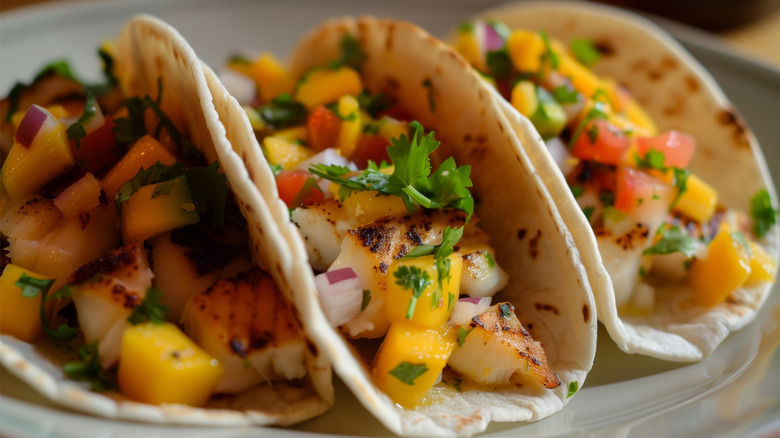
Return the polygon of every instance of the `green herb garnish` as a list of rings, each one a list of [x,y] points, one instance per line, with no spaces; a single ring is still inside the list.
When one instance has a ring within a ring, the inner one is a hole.
[[[586,39],[575,39],[570,42],[570,47],[573,54],[581,63],[588,67],[590,67],[596,63],[601,57],[601,53],[591,41]]]
[[[146,296],[138,306],[134,307],[133,312],[127,320],[130,324],[137,325],[148,321],[154,324],[161,324],[165,323],[165,318],[169,310],[168,306],[158,302],[163,293],[157,288],[152,287],[146,290]]]
[[[572,397],[578,390],[579,389],[579,385],[578,381],[573,381],[569,383],[567,397],[568,398]]]
[[[90,122],[97,114],[98,108],[94,95],[90,92],[88,92],[83,112],[79,119],[67,128],[67,134],[68,138],[74,141],[77,149],[80,149],[80,140],[87,135],[86,130],[84,125]]]
[[[396,279],[396,284],[412,292],[412,296],[406,314],[406,319],[412,320],[418,299],[426,288],[433,283],[427,272],[422,270],[415,266],[399,266],[397,270],[392,273]]]
[[[462,326],[458,327],[458,347],[462,347],[465,341],[465,339],[474,329],[474,327],[470,328],[471,329],[466,329]]]
[[[414,380],[429,370],[424,363],[415,364],[405,361],[389,372],[393,376],[400,380],[402,382],[408,385],[414,385]]]
[[[685,234],[676,226],[668,227],[663,223],[656,233],[661,235],[661,239],[653,246],[643,251],[643,255],[653,254],[654,255],[663,255],[675,252],[680,252],[684,254],[688,257],[692,257],[696,248],[694,239],[690,236]]]
[[[51,297],[48,297],[48,292],[55,280],[53,279],[38,279],[30,276],[23,272],[18,280],[13,284],[22,289],[21,295],[28,298],[33,298],[40,293],[42,296],[40,304],[39,314],[44,332],[51,338],[58,341],[68,341],[73,339],[78,335],[78,330],[63,323],[55,329],[49,328],[45,304],[51,298],[64,296],[67,294],[58,292]]]
[[[262,106],[257,109],[258,113],[267,124],[275,128],[284,128],[301,124],[305,121],[308,115],[306,108],[302,103],[293,100],[290,94],[285,93],[273,99],[266,105]]]
[[[764,236],[768,232],[770,228],[776,224],[778,215],[780,211],[772,207],[770,195],[766,189],[760,189],[751,199],[751,215],[754,221],[752,229],[755,235],[760,238]]]
[[[116,387],[115,379],[106,372],[101,366],[97,340],[94,343],[81,346],[77,351],[78,361],[64,363],[63,370],[66,376],[72,379],[89,381],[91,390],[96,391],[105,391]]]

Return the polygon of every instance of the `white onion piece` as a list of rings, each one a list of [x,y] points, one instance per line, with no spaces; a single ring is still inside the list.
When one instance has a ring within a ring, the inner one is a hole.
[[[31,146],[35,138],[42,130],[45,124],[51,125],[58,122],[49,111],[42,107],[37,105],[31,105],[23,117],[18,128],[15,133],[15,141],[28,148]]]
[[[218,78],[232,96],[242,105],[252,104],[255,99],[257,92],[256,84],[251,78],[236,72],[229,69],[224,69],[218,73]]]
[[[492,297],[483,297],[479,298],[460,298],[455,304],[451,315],[448,321],[454,326],[464,326],[469,324],[475,316],[482,314],[491,306]]]
[[[549,152],[555,162],[561,170],[564,175],[568,175],[580,162],[577,158],[570,154],[564,142],[558,137],[554,137],[545,141]]]
[[[352,268],[347,267],[327,272],[317,275],[315,279],[324,313],[332,326],[337,327],[353,319],[360,313],[363,297],[363,288],[358,276]]]

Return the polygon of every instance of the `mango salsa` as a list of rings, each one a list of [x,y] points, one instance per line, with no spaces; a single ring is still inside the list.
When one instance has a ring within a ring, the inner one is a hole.
[[[521,72],[537,72],[541,67],[541,56],[544,54],[545,46],[544,42],[539,34],[535,32],[525,31],[513,31],[507,42],[507,48],[511,59],[516,69]]]
[[[257,85],[260,96],[264,102],[268,102],[284,93],[291,93],[295,87],[295,82],[291,75],[289,74],[279,60],[269,53],[263,53],[253,62],[249,68],[249,76],[254,79]]]
[[[422,329],[408,323],[398,322],[392,324],[379,349],[374,364],[374,379],[380,389],[388,395],[395,402],[406,408],[416,407],[425,395],[436,382],[448,359],[457,341],[457,334],[451,330],[432,330]]]
[[[214,358],[200,348],[174,325],[170,323],[158,324],[147,323],[129,327],[122,336],[118,376],[118,383],[122,392],[139,401],[153,404],[178,403],[196,406],[203,405],[208,399],[213,389],[223,374],[223,368]]]
[[[356,147],[358,140],[362,133],[362,128],[361,117],[359,109],[359,104],[356,98],[351,95],[346,95],[339,98],[337,105],[338,114],[343,121],[341,124],[336,146],[340,150],[342,155],[346,157],[351,157]]]
[[[709,251],[706,258],[697,260],[692,265],[689,272],[688,278],[694,298],[703,306],[711,307],[725,300],[730,293],[744,283],[751,273],[751,263],[748,248],[726,227],[722,227],[709,246]]]
[[[409,259],[402,259],[392,264],[388,272],[389,278],[387,289],[386,314],[391,324],[398,322],[407,323],[425,329],[435,329],[441,327],[447,322],[459,293],[462,268],[462,257],[456,253],[449,255],[449,273],[440,285],[438,271],[432,255]],[[418,277],[424,277],[428,279],[427,286],[414,298],[418,291],[413,291],[404,282],[406,273],[419,273]]]
[[[194,204],[186,181],[186,177],[182,175],[170,181],[141,187],[122,207],[121,216],[123,240],[126,244],[143,240],[186,225],[197,223],[200,219]]]
[[[717,205],[717,192],[708,184],[695,175],[691,174],[688,178],[686,184],[687,188],[678,199],[677,203],[673,205],[673,210],[680,212],[700,223],[704,223],[708,222],[714,213]]]
[[[177,160],[175,156],[170,152],[158,141],[150,135],[146,135],[138,140],[134,144],[116,165],[105,175],[101,181],[101,185],[109,200],[113,200],[122,185],[134,177],[141,168],[146,169],[158,162],[168,166],[173,165]]]
[[[756,243],[751,241],[749,243],[751,256],[750,265],[750,274],[744,283],[749,284],[753,284],[764,281],[773,282],[775,281],[775,274],[777,267],[777,261],[772,258],[761,246]]]

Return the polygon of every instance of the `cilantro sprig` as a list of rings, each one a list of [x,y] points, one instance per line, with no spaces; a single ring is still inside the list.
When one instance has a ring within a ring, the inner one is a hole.
[[[408,211],[412,212],[416,206],[433,209],[452,207],[466,212],[469,216],[473,213],[474,201],[468,189],[472,184],[470,177],[470,165],[457,166],[452,156],[444,161],[431,176],[430,154],[441,144],[434,137],[433,131],[424,136],[422,125],[413,122],[414,134],[410,140],[405,134],[391,140],[391,146],[386,150],[394,166],[393,173],[388,175],[380,171],[376,164],[370,164],[364,172],[348,178],[344,177],[350,172],[347,167],[319,164],[308,168],[313,174],[341,185],[346,189],[341,195],[343,200],[352,190],[359,191],[375,190],[384,195],[394,195],[401,198]]]
[[[77,150],[79,149],[81,139],[87,136],[85,125],[89,123],[97,114],[99,110],[94,94],[88,91],[83,113],[78,120],[67,128],[67,136],[75,142]]]
[[[415,310],[418,299],[426,288],[432,284],[430,277],[427,272],[415,266],[400,266],[393,273],[397,284],[405,289],[410,290],[412,294],[407,310],[406,319],[411,320]]]
[[[763,237],[769,230],[773,226],[777,223],[777,218],[780,213],[780,210],[774,208],[771,203],[770,195],[766,189],[760,189],[751,199],[751,215],[753,219],[753,233],[759,238]]]
[[[388,373],[390,374],[398,379],[405,384],[410,385],[414,385],[414,380],[429,370],[424,363],[414,364],[407,361],[403,361],[395,368]]]
[[[157,288],[152,287],[147,289],[145,297],[139,305],[134,308],[132,313],[128,319],[128,323],[135,325],[148,322],[155,324],[162,324],[166,321],[165,318],[169,310],[168,306],[158,302],[163,293]]]
[[[435,264],[437,271],[437,285],[436,290],[432,299],[432,309],[439,306],[443,289],[443,284],[446,279],[450,277],[450,272],[451,262],[449,257],[454,251],[454,246],[461,240],[463,233],[463,227],[453,229],[449,226],[445,228],[442,237],[442,242],[438,245],[419,245],[406,254],[403,258],[414,258],[427,255],[433,255]],[[450,296],[450,302],[455,297]]]
[[[643,255],[653,254],[654,255],[663,255],[675,252],[680,252],[686,255],[686,257],[692,257],[696,248],[694,238],[683,233],[679,227],[675,226],[668,227],[666,224],[662,224],[659,228],[656,234],[661,236],[660,240],[649,248],[643,251]]]
[[[22,296],[30,298],[33,298],[40,293],[42,296],[40,304],[40,318],[44,332],[51,338],[58,341],[68,341],[73,339],[78,335],[78,330],[65,324],[61,324],[55,329],[49,327],[45,304],[48,300],[58,298],[67,295],[67,289],[60,290],[49,298],[48,293],[55,280],[53,279],[40,279],[32,277],[23,272],[20,278],[13,284],[22,289]]]
[[[99,351],[97,340],[94,343],[81,346],[77,351],[77,360],[65,363],[63,369],[66,376],[75,380],[85,380],[90,382],[90,389],[93,391],[104,391],[116,388],[116,378],[101,366]]]

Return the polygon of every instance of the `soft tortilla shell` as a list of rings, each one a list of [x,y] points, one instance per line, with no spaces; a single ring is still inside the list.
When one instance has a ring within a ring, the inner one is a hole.
[[[334,402],[330,367],[325,356],[317,353],[316,348],[309,349],[307,360],[308,382],[281,382],[265,383],[238,394],[213,396],[204,408],[179,405],[165,405],[157,406],[136,402],[115,393],[97,393],[89,391],[89,383],[69,380],[62,372],[62,364],[73,359],[73,350],[63,346],[53,346],[44,340],[34,346],[7,336],[0,336],[0,359],[6,367],[48,398],[66,407],[105,417],[159,423],[218,425],[288,425],[303,421],[325,412]],[[218,160],[249,225],[250,243],[259,265],[267,269],[275,259],[263,245],[268,240],[282,240],[274,230],[275,223],[246,209],[251,205],[260,205],[253,181],[249,178],[241,160],[231,148],[230,140],[215,108],[206,80],[207,73],[192,49],[176,30],[159,20],[149,16],[137,16],[123,28],[117,43],[116,71],[125,95],[157,95],[157,80],[161,80],[165,110],[183,117],[175,119],[185,122],[179,127],[210,161]]]
[[[699,63],[665,32],[647,20],[633,14],[598,5],[563,2],[532,2],[506,5],[485,12],[477,18],[500,20],[510,27],[544,31],[565,43],[575,38],[585,38],[610,49],[592,68],[597,74],[612,77],[627,88],[656,122],[660,130],[676,129],[693,135],[697,141],[697,151],[689,169],[717,189],[720,202],[732,208],[747,212],[750,208],[750,198],[762,187],[769,191],[773,205],[777,205],[777,196],[762,153],[755,137],[712,78]],[[752,321],[771,290],[772,284],[764,283],[738,289],[728,300],[710,309],[695,305],[689,297],[686,284],[672,284],[659,288],[655,311],[649,316],[619,316],[611,283],[603,266],[592,231],[561,174],[535,130],[505,101],[504,112],[512,122],[521,143],[544,180],[575,239],[586,266],[596,300],[599,319],[621,350],[674,361],[696,361],[708,356],[729,334]],[[780,256],[780,229],[774,227],[761,243],[777,261]]]
[[[280,228],[289,246],[288,254],[279,257],[286,264],[288,256],[293,265],[288,273],[292,293],[318,345],[328,353],[336,371],[363,404],[391,431],[404,435],[448,436],[469,435],[484,430],[490,421],[515,421],[538,420],[559,411],[567,403],[569,383],[576,381],[582,386],[595,354],[596,326],[589,284],[573,241],[546,189],[521,148],[516,147],[509,125],[491,95],[480,84],[481,80],[460,56],[417,27],[406,23],[364,17],[330,20],[309,33],[292,54],[291,65],[294,74],[299,75],[312,66],[322,65],[341,56],[340,42],[346,33],[356,37],[367,58],[363,67],[364,84],[374,92],[383,92],[395,99],[425,126],[436,131],[442,156],[454,156],[458,164],[472,164],[473,191],[482,228],[489,232],[499,263],[510,275],[510,283],[498,298],[515,304],[520,319],[544,345],[549,363],[563,382],[558,389],[533,392],[527,388],[507,388],[488,390],[443,391],[437,402],[412,410],[400,409],[374,385],[368,368],[344,337],[329,325],[319,304],[313,275],[302,238],[283,210],[284,221]],[[284,208],[273,186],[258,187],[272,210]],[[234,143],[234,147],[248,150],[238,152],[257,155],[258,142]],[[246,163],[252,174],[269,171],[264,160]],[[429,109],[429,91],[434,101],[435,111]]]

